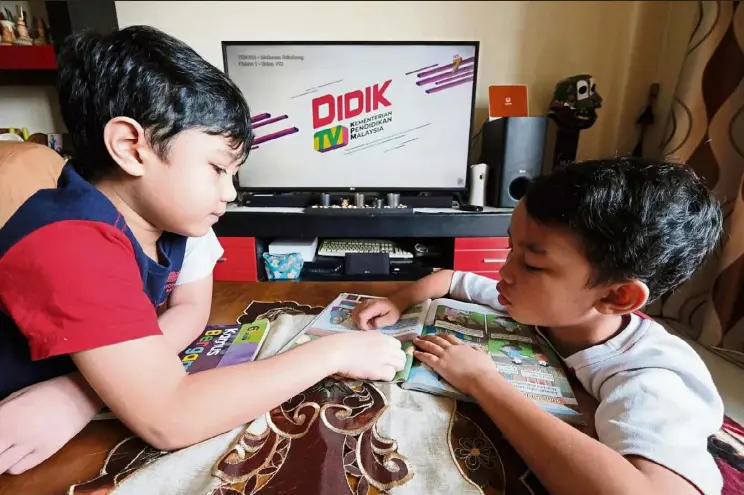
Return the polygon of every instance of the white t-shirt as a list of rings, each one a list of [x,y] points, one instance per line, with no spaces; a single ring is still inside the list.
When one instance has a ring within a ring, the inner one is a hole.
[[[224,251],[211,227],[207,234],[201,237],[191,237],[187,239],[184,259],[181,270],[177,279],[176,285],[181,285],[190,283],[201,279],[211,274],[217,261],[222,257]]]
[[[711,376],[703,361],[691,347],[681,339],[668,333],[659,323],[633,314],[626,328],[607,342],[563,358],[567,367],[574,372],[583,386],[599,403],[595,416],[595,427],[599,441],[624,456],[634,455],[646,458],[677,473],[691,482],[705,495],[720,494],[722,489],[722,476],[707,448],[708,438],[722,426],[724,407]],[[497,300],[498,293],[494,281],[471,273],[455,272],[450,289],[450,296],[504,310]]]

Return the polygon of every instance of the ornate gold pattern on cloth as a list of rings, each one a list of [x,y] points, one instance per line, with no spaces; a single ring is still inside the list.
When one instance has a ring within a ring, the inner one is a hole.
[[[230,450],[217,463],[212,473],[223,482],[213,491],[214,495],[290,494],[338,494],[369,495],[386,494],[391,488],[402,485],[414,477],[409,461],[398,453],[395,441],[383,437],[377,432],[376,423],[387,408],[387,402],[382,392],[370,383],[350,383],[328,378],[274,409],[265,416],[266,428],[256,435],[248,426]]]
[[[68,491],[68,495],[106,495],[112,493],[120,483],[140,469],[144,468],[169,453],[152,448],[138,437],[129,437],[116,445],[109,453],[106,459],[98,477],[84,483],[71,486]]]

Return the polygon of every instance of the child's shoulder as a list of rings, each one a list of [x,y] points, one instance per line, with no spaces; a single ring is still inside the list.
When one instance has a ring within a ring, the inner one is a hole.
[[[670,333],[659,323],[645,316],[631,315],[630,322],[620,334],[604,344],[593,354],[589,352],[582,357],[583,367],[575,371],[584,386],[600,403],[594,418],[598,440],[625,457],[630,455],[644,457],[677,473],[689,480],[704,493],[720,493],[721,479],[718,469],[705,447],[707,438],[720,428],[723,416],[723,404],[705,364],[692,347],[682,339]]]
[[[565,363],[575,371],[579,379],[599,385],[622,374],[632,374],[636,379],[647,380],[657,380],[662,379],[681,380],[690,387],[696,388],[715,389],[708,370],[701,358],[691,346],[681,338],[672,334],[658,322],[643,314],[631,314],[627,326],[616,336],[604,343],[580,352],[567,358]]]
[[[0,231],[0,252],[3,252],[29,235],[34,234],[48,226],[62,227],[61,232],[72,231],[86,221],[94,221],[121,230],[124,224],[124,220],[110,201],[93,186],[82,179],[69,162],[64,167],[56,188],[39,190],[24,202],[8,220]]]

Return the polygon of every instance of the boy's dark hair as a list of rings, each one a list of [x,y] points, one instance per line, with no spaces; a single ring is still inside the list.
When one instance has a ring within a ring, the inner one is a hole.
[[[104,35],[90,32],[74,33],[67,38],[59,50],[58,61],[59,68],[57,84],[62,115],[71,137],[76,170],[89,181],[100,179],[116,167],[103,142],[103,130],[108,121],[117,116],[125,116],[136,120],[145,130],[155,151],[165,160],[170,140],[183,130],[198,129],[211,135],[221,135],[228,139],[231,146],[243,160],[247,157],[253,138],[249,108],[240,91],[223,72],[207,62],[186,44],[154,28],[146,26],[133,26]]]
[[[650,302],[674,289],[691,277],[717,245],[722,231],[722,212],[714,196],[692,169],[684,165],[631,158],[613,158],[574,163],[559,167],[551,174],[536,178],[530,185],[524,199],[527,213],[538,223],[566,228],[578,238],[593,269],[592,285],[638,279],[648,285]]]

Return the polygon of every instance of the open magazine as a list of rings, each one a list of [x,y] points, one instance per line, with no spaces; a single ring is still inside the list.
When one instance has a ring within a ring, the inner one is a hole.
[[[494,308],[442,298],[423,302],[405,311],[396,324],[378,330],[402,341],[407,360],[405,367],[394,378],[404,389],[421,391],[465,401],[473,400],[453,387],[428,366],[413,357],[413,341],[417,336],[445,333],[453,334],[467,344],[489,353],[499,372],[517,389],[545,410],[570,423],[584,425],[584,419],[580,411],[574,394],[559,358],[550,346],[533,327],[520,324]],[[333,333],[352,331],[360,331],[351,320],[352,311],[357,305],[373,297],[346,293],[342,293],[307,326],[304,333],[287,348]]]

